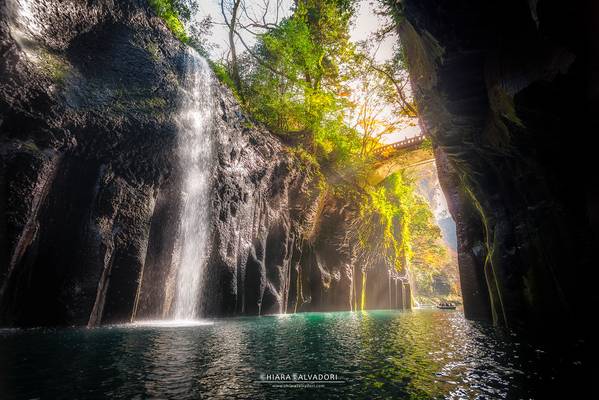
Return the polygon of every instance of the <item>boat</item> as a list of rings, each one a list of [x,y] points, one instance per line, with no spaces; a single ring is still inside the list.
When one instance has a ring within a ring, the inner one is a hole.
[[[437,307],[439,309],[443,309],[452,310],[456,309],[456,305],[455,305],[451,303],[447,303],[443,304],[438,304]]]

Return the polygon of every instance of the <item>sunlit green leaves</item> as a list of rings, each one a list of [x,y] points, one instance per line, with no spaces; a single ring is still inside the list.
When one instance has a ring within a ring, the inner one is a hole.
[[[261,62],[252,62],[251,58],[242,65],[241,71],[246,108],[259,120],[276,132],[298,138],[313,152],[321,157],[333,158],[337,164],[349,163],[359,149],[359,138],[355,131],[344,123],[344,114],[348,108],[348,100],[340,95],[343,85],[350,79],[342,71],[351,68],[340,68],[341,64],[349,62],[354,54],[354,48],[349,39],[350,2],[299,0],[293,15],[260,36],[254,52],[261,58]]]
[[[184,25],[179,16],[180,11],[173,0],[149,0],[149,3],[152,7],[158,16],[162,18],[167,26],[181,42],[186,43],[190,40]]]

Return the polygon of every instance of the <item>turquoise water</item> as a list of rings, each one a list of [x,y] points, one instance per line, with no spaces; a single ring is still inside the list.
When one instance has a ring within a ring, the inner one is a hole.
[[[413,312],[381,311],[358,313],[311,313],[283,316],[219,319],[197,326],[116,326],[93,329],[73,328],[66,329],[0,330],[0,399],[21,398],[193,398],[340,398],[532,398],[544,382],[555,378],[543,351],[522,343],[515,336],[504,334],[488,326],[465,320],[459,311],[415,310]],[[269,374],[328,374],[336,375],[334,383],[320,383],[307,387],[297,384],[276,384],[265,382]]]

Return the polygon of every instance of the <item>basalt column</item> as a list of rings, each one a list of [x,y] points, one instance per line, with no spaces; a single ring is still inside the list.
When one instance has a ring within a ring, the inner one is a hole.
[[[397,292],[397,309],[403,309],[404,307],[404,297],[403,282],[400,278],[396,280]]]
[[[412,300],[411,287],[409,282],[405,281],[403,283],[403,309],[411,310],[412,306]]]

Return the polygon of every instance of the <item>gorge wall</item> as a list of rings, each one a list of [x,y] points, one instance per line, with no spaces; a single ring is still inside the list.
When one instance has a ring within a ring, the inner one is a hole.
[[[512,1],[468,1],[407,0],[392,5],[398,16],[400,34],[409,65],[423,129],[432,139],[436,152],[439,175],[457,226],[461,280],[466,315],[471,318],[490,319],[513,328],[552,325],[552,333],[563,327],[575,331],[585,325],[581,321],[597,306],[597,265],[595,252],[598,244],[599,212],[599,183],[594,162],[595,148],[586,143],[597,129],[597,57],[598,43],[597,26],[598,6],[592,2]]]
[[[142,1],[33,1],[1,2],[0,29],[0,326],[91,325],[172,317],[181,204],[181,165],[177,159],[177,127],[174,117],[181,104],[181,85],[186,69],[186,50]],[[240,109],[230,92],[213,79],[213,120],[206,134],[212,135],[214,161],[211,173],[209,249],[200,306],[206,316],[336,310],[348,310],[359,306],[363,282],[367,282],[365,308],[409,307],[409,286],[388,276],[386,269],[364,281],[343,233],[356,211],[351,203],[321,189],[319,171],[310,161],[249,120]],[[386,290],[382,296],[372,297],[367,292],[379,293],[381,286]]]

